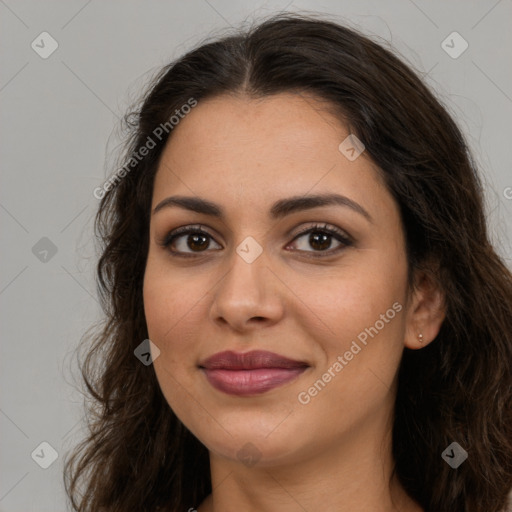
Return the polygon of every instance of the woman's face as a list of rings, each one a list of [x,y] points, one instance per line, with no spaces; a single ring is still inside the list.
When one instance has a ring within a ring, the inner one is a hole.
[[[171,408],[192,433],[215,455],[249,464],[295,463],[361,436],[373,439],[387,428],[396,390],[395,379],[407,331],[407,263],[399,210],[366,154],[350,150],[347,129],[313,98],[289,94],[280,94],[257,100],[228,96],[202,101],[176,126],[161,158],[155,181],[151,211],[169,197],[194,198],[197,202],[166,204],[151,215],[149,252],[144,280],[144,305],[150,340],[161,350],[153,365],[161,388]],[[252,367],[228,366],[243,361],[222,357],[207,369],[205,360],[223,351],[242,353],[265,350],[293,361],[287,365],[271,357],[254,358]],[[179,234],[166,248],[162,244],[177,228],[190,227],[191,233]],[[318,201],[319,196],[339,195],[338,201]]]

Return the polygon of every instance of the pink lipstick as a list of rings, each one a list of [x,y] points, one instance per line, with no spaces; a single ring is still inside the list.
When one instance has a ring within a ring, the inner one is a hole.
[[[274,353],[266,351],[253,351],[245,353],[238,353],[231,351],[224,351],[214,355],[199,364],[199,368],[204,372],[209,383],[216,389],[229,394],[240,396],[244,396],[264,393],[296,378],[310,366],[306,362],[292,360]]]

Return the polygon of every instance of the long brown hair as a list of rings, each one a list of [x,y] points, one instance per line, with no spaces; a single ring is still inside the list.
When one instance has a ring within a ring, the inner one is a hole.
[[[139,106],[125,116],[124,125],[129,131],[125,154],[126,172],[112,187],[105,187],[94,226],[102,251],[97,268],[97,283],[105,319],[93,335],[87,334],[93,343],[80,347],[89,351],[80,365],[88,396],[89,433],[65,464],[65,487],[74,510],[81,512],[154,511],[161,507],[173,512],[197,507],[211,491],[208,451],[174,415],[162,394],[152,365],[144,366],[134,355],[134,350],[148,335],[143,309],[142,286],[148,248],[149,218],[154,178],[162,150],[172,130],[160,138],[152,137],[156,145],[141,160],[132,158],[154,132],[193,97],[197,101],[220,94],[237,93],[256,98],[283,92],[309,93],[327,102],[365,146],[400,208],[412,285],[413,270],[434,265],[435,275],[446,296],[446,317],[437,338],[422,350],[404,350],[400,366],[393,431],[394,473],[409,494],[428,512],[502,512],[512,485],[512,274],[489,243],[483,203],[483,190],[473,157],[458,126],[413,70],[382,46],[354,30],[317,16],[280,14],[245,30],[205,43],[163,68],[149,86]],[[455,440],[470,454],[465,462],[453,470],[440,455]]]

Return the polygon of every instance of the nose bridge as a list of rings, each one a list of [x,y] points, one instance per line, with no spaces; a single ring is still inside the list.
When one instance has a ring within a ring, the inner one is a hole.
[[[220,287],[229,294],[235,294],[237,299],[249,301],[256,303],[263,299],[265,294],[265,286],[268,285],[268,281],[265,277],[268,272],[268,262],[262,246],[253,237],[246,237],[235,249],[232,254],[229,263],[230,267],[225,277],[220,283]]]
[[[229,268],[223,278],[218,283],[213,294],[212,311],[213,319],[218,321],[219,317],[238,329],[242,329],[246,322],[255,317],[275,321],[281,312],[278,295],[274,289],[275,283],[268,266],[267,256],[261,245],[253,237],[246,237],[233,251],[229,260]]]

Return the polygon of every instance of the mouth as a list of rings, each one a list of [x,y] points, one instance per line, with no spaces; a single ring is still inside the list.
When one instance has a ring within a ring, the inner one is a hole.
[[[254,351],[246,353],[238,353],[230,351],[226,351],[214,355],[199,364],[199,368],[205,375],[211,386],[218,390],[231,395],[244,396],[255,395],[264,393],[293,380],[305,371],[309,366],[306,362],[293,360],[271,352],[263,351]]]

